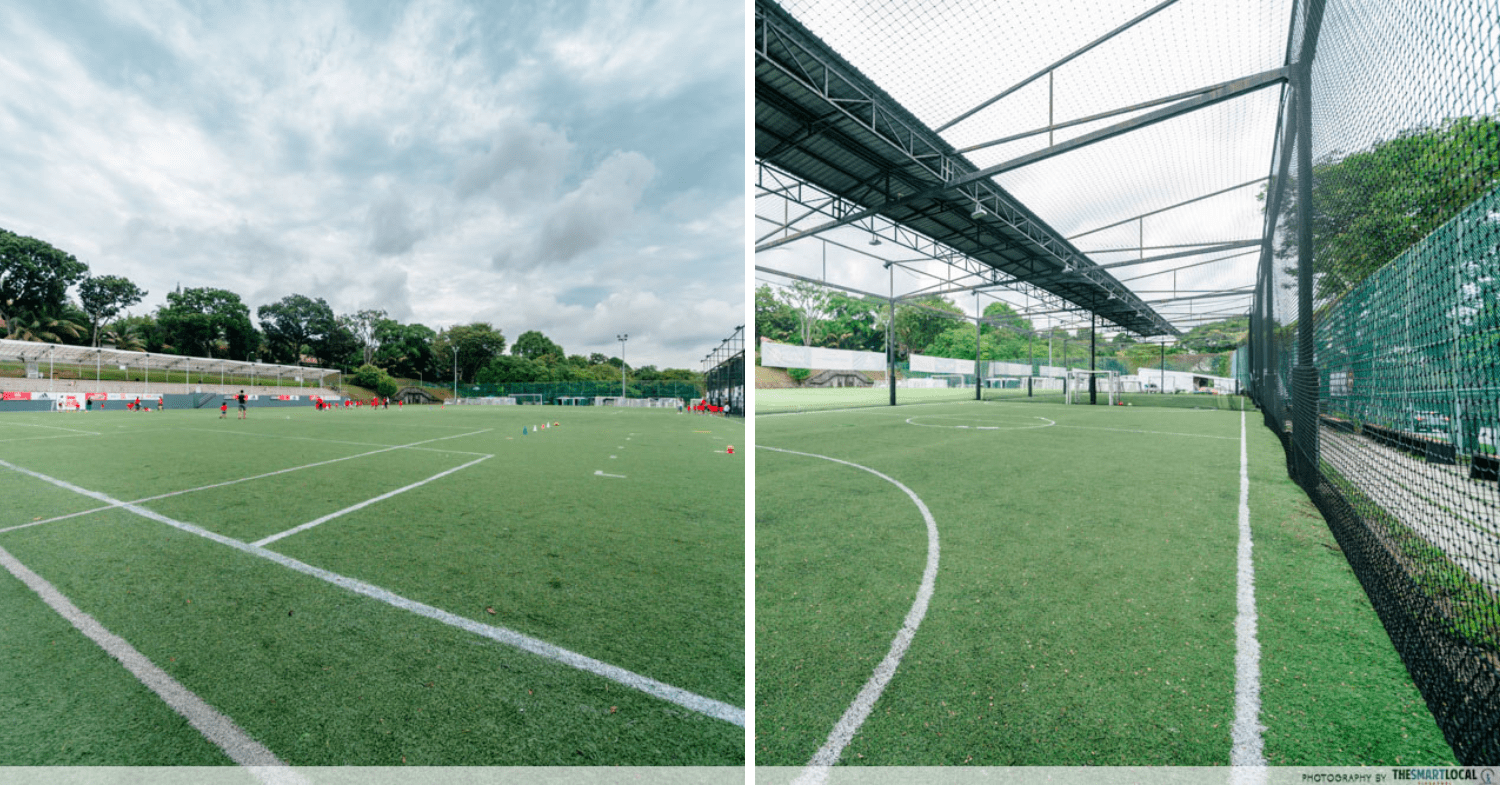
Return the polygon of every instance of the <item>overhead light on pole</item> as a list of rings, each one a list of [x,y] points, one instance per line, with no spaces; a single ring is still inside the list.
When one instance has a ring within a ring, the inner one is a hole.
[[[625,344],[628,339],[628,334],[618,334],[617,339],[621,344],[621,361],[622,383],[622,403],[627,396],[626,381]]]

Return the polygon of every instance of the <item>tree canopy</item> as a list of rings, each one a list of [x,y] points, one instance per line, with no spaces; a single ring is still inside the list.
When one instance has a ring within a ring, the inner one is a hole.
[[[1461,117],[1447,120],[1435,127],[1413,129],[1354,153],[1334,151],[1313,164],[1314,193],[1312,222],[1317,300],[1335,299],[1432,232],[1500,182],[1500,120],[1490,117]],[[1287,185],[1279,216],[1282,227],[1276,257],[1288,263],[1283,272],[1295,277],[1299,218],[1296,182]]]
[[[250,321],[248,308],[235,293],[222,289],[204,287],[185,289],[167,294],[167,304],[158,311],[157,323],[162,332],[164,344],[170,346],[179,354],[249,360],[258,349],[260,336]]]
[[[44,241],[0,229],[0,319],[9,320],[17,316],[43,320],[60,317],[67,298],[67,290],[87,276],[88,266],[70,254]]]
[[[148,293],[124,277],[111,275],[86,277],[78,286],[79,298],[83,310],[89,319],[93,346],[99,347],[99,329],[101,324],[117,316],[123,309],[139,302]]]

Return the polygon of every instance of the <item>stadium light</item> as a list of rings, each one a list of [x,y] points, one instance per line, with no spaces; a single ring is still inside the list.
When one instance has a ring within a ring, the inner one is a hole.
[[[456,362],[458,350],[456,343],[451,346],[454,357],[453,371],[454,375],[454,389],[453,396],[455,404],[456,404],[458,398],[457,393],[457,383],[458,379]]]
[[[625,343],[628,339],[628,334],[619,334],[616,339],[621,343],[621,352],[622,390],[622,403],[627,398],[626,383]]]

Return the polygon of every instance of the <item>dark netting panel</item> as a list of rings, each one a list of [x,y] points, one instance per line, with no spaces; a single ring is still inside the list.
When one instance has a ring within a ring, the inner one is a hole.
[[[1251,327],[1251,393],[1288,447],[1289,468],[1326,517],[1457,756],[1471,766],[1500,760],[1500,456],[1500,146],[1500,8],[1490,3],[1413,2],[1381,3],[1332,0],[1302,4],[1295,17],[1290,57],[1299,59],[1304,37],[1313,45],[1309,122],[1300,124],[1295,100],[1287,100],[1278,152],[1289,143],[1287,176],[1275,178],[1266,204],[1274,219],[1274,238],[1262,261]],[[1292,131],[1310,131],[1311,180],[1297,162],[1306,138]]]
[[[721,407],[726,415],[743,417],[747,413],[746,404],[744,327],[740,326],[703,360],[704,369],[705,399],[710,405]]]

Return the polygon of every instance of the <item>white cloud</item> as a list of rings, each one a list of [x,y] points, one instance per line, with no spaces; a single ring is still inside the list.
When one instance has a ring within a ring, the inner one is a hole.
[[[569,261],[598,246],[630,226],[643,192],[655,173],[655,168],[645,156],[635,152],[614,152],[578,187],[565,195],[554,204],[543,220],[542,229],[534,252],[538,261]]]
[[[581,325],[628,321],[629,297],[604,297],[580,311],[556,298],[583,285],[619,295],[647,286],[665,315],[681,300],[722,302],[741,313],[740,221],[679,212],[686,195],[719,213],[726,196],[739,201],[740,180],[668,170],[675,154],[704,144],[701,129],[743,117],[743,102],[722,102],[742,85],[743,7],[681,2],[594,3],[582,13],[454,0],[412,0],[372,23],[360,17],[369,7],[326,3],[251,4],[204,11],[164,0],[112,3],[81,24],[46,5],[0,6],[1,181],[26,185],[0,190],[0,227],[47,240],[86,261],[96,273],[125,275],[152,293],[135,311],[154,309],[177,284],[237,291],[252,309],[294,293],[326,299],[339,313],[372,307],[435,327],[488,318],[514,336],[528,329],[557,329],[564,345],[591,343]],[[702,354],[641,338],[638,360],[682,367]],[[691,280],[657,274],[686,260],[706,260]],[[713,326],[714,344],[744,318],[740,315]]]

